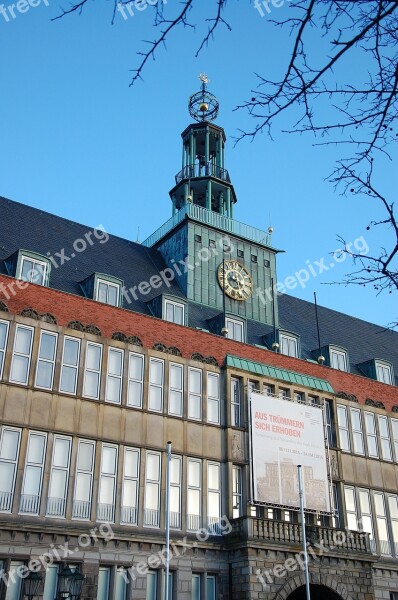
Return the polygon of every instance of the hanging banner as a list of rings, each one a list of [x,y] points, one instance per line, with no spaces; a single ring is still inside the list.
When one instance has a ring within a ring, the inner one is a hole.
[[[318,512],[330,512],[329,484],[327,474],[327,462],[322,409],[318,407],[263,395],[251,391],[252,476],[254,495],[254,502],[272,504],[294,508],[300,508],[297,465],[302,465],[303,494],[305,509]]]

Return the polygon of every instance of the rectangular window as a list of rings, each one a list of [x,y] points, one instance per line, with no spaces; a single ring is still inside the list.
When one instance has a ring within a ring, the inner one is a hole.
[[[79,361],[80,349],[80,339],[69,337],[65,337],[64,340],[63,353],[61,365],[60,386],[60,391],[65,393],[76,394]]]
[[[159,412],[163,411],[163,396],[164,374],[164,361],[150,357],[149,374],[149,390],[148,409]]]
[[[370,543],[372,552],[376,552],[374,533],[373,521],[371,505],[370,500],[370,494],[369,490],[363,489],[358,489],[359,500],[359,504],[361,521],[360,530],[370,534]]]
[[[353,449],[354,453],[362,455],[364,454],[364,446],[362,429],[361,410],[354,408],[350,408],[351,421],[352,433]]]
[[[45,261],[41,261],[28,257],[23,256],[21,261],[20,274],[19,279],[32,283],[40,285],[44,285],[46,281],[46,275],[48,266]]]
[[[209,423],[220,424],[220,379],[219,374],[207,372],[207,420]]]
[[[243,322],[234,320],[227,317],[226,322],[226,327],[228,332],[226,338],[241,342],[245,341],[244,340],[244,327]]]
[[[75,487],[73,507],[72,517],[78,519],[89,519],[91,512],[91,502],[93,475],[95,456],[95,442],[84,440],[79,440],[77,459],[75,482]]]
[[[160,523],[160,494],[161,472],[161,457],[159,453],[148,451],[146,453],[145,491],[144,508],[144,526],[153,527],[159,527]]]
[[[298,357],[298,341],[295,337],[284,334],[280,334],[279,338],[280,346],[280,353],[293,357]]]
[[[54,436],[54,440],[50,478],[48,494],[46,515],[50,516],[59,517],[65,517],[67,497],[71,448],[72,438],[60,436]]]
[[[358,526],[357,507],[355,495],[355,488],[346,486],[344,488],[345,497],[346,519],[347,529],[356,531],[358,530]]]
[[[267,396],[273,396],[274,394],[274,386],[269,385],[267,384],[263,384],[263,393]]]
[[[124,352],[121,350],[114,348],[109,348],[108,353],[107,379],[106,384],[106,394],[105,401],[119,404],[121,403],[123,370]]]
[[[127,396],[127,405],[139,408],[142,408],[143,387],[144,369],[144,356],[142,355],[130,352],[129,355],[128,389]]]
[[[386,556],[391,556],[391,547],[389,539],[388,531],[388,527],[384,494],[381,492],[374,492],[375,518],[379,543],[380,553]]]
[[[200,574],[197,574],[193,573],[192,576],[192,591],[191,596],[192,600],[201,600],[201,578]]]
[[[58,578],[58,572],[59,568],[58,564],[47,564],[45,571],[45,579],[43,595],[42,600],[55,600],[57,596]]]
[[[9,323],[5,321],[0,321],[0,381],[2,378],[3,373],[5,358],[6,348],[8,336],[9,327]]]
[[[146,600],[157,600],[158,598],[158,572],[156,571],[148,571],[147,576]]]
[[[0,446],[0,511],[10,512],[12,508],[14,493],[16,475],[17,471],[21,436],[21,430],[14,428],[4,426],[1,431]]]
[[[124,524],[137,525],[138,515],[139,482],[140,452],[138,449],[130,448],[125,448],[124,453],[124,464],[122,492],[121,522]]]
[[[370,457],[378,458],[379,456],[378,444],[376,428],[375,419],[375,414],[368,412],[364,412],[365,427],[366,433],[368,453]]]
[[[337,405],[337,417],[339,433],[340,448],[346,451],[350,451],[351,449],[349,432],[347,411],[347,407],[342,405]]]
[[[10,381],[16,383],[25,385],[28,383],[33,337],[33,328],[20,325],[16,325],[16,329],[13,352],[12,357],[10,377]]]
[[[242,516],[242,470],[240,466],[234,465],[232,469],[232,484],[233,506],[233,518],[237,518]]]
[[[207,587],[207,591],[206,600],[216,600],[216,576],[214,575],[207,575],[206,579]]]
[[[220,527],[221,507],[221,465],[218,463],[209,462],[207,470],[208,496],[208,504],[207,508],[208,518],[208,531],[216,535],[220,535],[221,533]]]
[[[336,447],[336,440],[334,424],[333,415],[333,404],[331,400],[326,399],[324,403],[324,411],[326,423],[327,435],[329,446],[333,448]]]
[[[36,514],[39,513],[45,457],[47,437],[46,434],[30,431],[28,441],[24,473],[20,503],[20,513]]]
[[[395,461],[398,462],[398,420],[396,419],[391,419],[392,436],[393,440],[394,451],[395,457]]]
[[[98,575],[97,596],[97,600],[110,600],[110,591],[111,571],[111,567],[104,567],[100,566]]]
[[[344,371],[347,371],[347,356],[346,352],[337,350],[330,349],[330,366],[333,368]]]
[[[184,306],[185,305],[167,300],[165,302],[165,320],[172,322],[177,324],[184,325]]]
[[[181,529],[181,492],[182,470],[182,459],[178,456],[172,456],[170,468],[170,527],[173,529]]]
[[[24,564],[23,562],[19,561],[13,561],[13,559],[10,563],[8,575],[8,583],[5,595],[5,600],[20,600],[21,596],[23,578],[20,575],[20,571]]]
[[[57,335],[58,334],[46,331],[42,331],[41,333],[36,375],[35,386],[45,389],[51,390],[53,386],[53,382],[56,356],[57,342]]]
[[[376,362],[376,376],[378,381],[387,384],[392,384],[392,380],[391,367],[392,366],[381,363]]]
[[[202,417],[202,370],[193,368],[189,368],[188,397],[188,418],[200,420]]]
[[[120,285],[112,283],[97,278],[96,295],[95,299],[100,302],[105,303],[109,305],[115,306],[119,306],[120,290]]]
[[[128,569],[121,567],[117,567],[115,575],[115,589],[114,600],[126,600],[128,581]]]
[[[279,399],[287,400],[290,398],[290,394],[289,389],[281,388],[279,388],[278,395]]]
[[[240,427],[241,425],[241,380],[236,378],[231,378],[231,426]]]
[[[340,510],[339,493],[337,485],[334,483],[332,483],[332,487],[333,503],[334,514],[332,516],[332,524],[334,528],[339,528],[341,527],[340,518]]]
[[[301,403],[305,403],[305,397],[304,393],[300,392],[294,392],[293,397],[295,402]],[[310,400],[310,397],[309,398]]]
[[[393,540],[394,554],[397,558],[398,554],[398,496],[393,494],[388,494],[387,497],[388,506],[390,521],[391,528]]]
[[[101,464],[101,468],[99,480],[99,486],[97,510],[97,518],[99,521],[114,522],[115,510],[115,500],[116,486],[117,470],[118,450],[117,446],[103,444],[102,449]]]
[[[99,399],[100,387],[101,368],[102,350],[102,345],[90,342],[87,342],[84,374],[83,391],[83,396],[95,399]]]
[[[168,409],[170,414],[178,416],[182,416],[183,406],[183,365],[179,364],[170,363],[169,368],[169,404]]]
[[[388,418],[382,415],[378,415],[378,422],[380,438],[381,446],[381,451],[382,459],[388,461],[392,461],[392,456],[389,431]]]
[[[188,458],[187,490],[187,529],[193,531],[198,531],[201,526],[201,515],[202,485],[202,465],[201,460]]]

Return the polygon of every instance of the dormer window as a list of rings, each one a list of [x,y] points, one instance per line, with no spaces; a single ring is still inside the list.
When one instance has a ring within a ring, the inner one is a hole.
[[[180,303],[170,300],[166,299],[164,302],[164,317],[167,321],[178,324],[183,325],[185,324],[185,308],[184,304]]]
[[[330,366],[335,369],[343,371],[348,371],[348,359],[346,350],[330,347],[329,353],[330,359]]]
[[[26,250],[19,250],[5,260],[6,268],[9,275],[18,279],[39,285],[48,286],[51,267],[50,261],[44,256],[40,254]]]
[[[228,339],[232,339],[236,341],[243,342],[245,338],[244,337],[244,325],[243,321],[241,321],[227,317],[225,323],[228,331],[226,336]]]
[[[391,385],[392,383],[392,370],[391,365],[385,362],[377,361],[376,359],[375,363],[376,371],[376,377],[378,381],[387,384]]]
[[[96,285],[95,295],[94,299],[100,302],[114,306],[120,306],[120,284],[115,283],[101,278],[97,278]]]
[[[280,332],[279,335],[280,353],[293,357],[299,357],[299,350],[298,337],[291,334],[285,333]]]

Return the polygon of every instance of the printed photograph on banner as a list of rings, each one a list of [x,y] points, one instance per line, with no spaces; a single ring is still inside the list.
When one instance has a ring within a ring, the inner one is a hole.
[[[304,507],[308,510],[330,512],[330,501],[323,419],[323,412],[321,408],[266,396],[252,392],[251,397],[252,458],[254,493],[254,501],[299,508],[298,465],[302,465]]]

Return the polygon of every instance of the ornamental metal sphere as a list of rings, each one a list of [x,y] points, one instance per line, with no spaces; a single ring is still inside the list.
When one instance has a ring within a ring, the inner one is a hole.
[[[208,92],[206,88],[208,81],[208,77],[203,73],[201,73],[199,78],[202,83],[202,90],[190,96],[189,103],[189,112],[192,118],[198,121],[211,121],[217,118],[219,108],[219,104],[216,98],[212,93]]]

